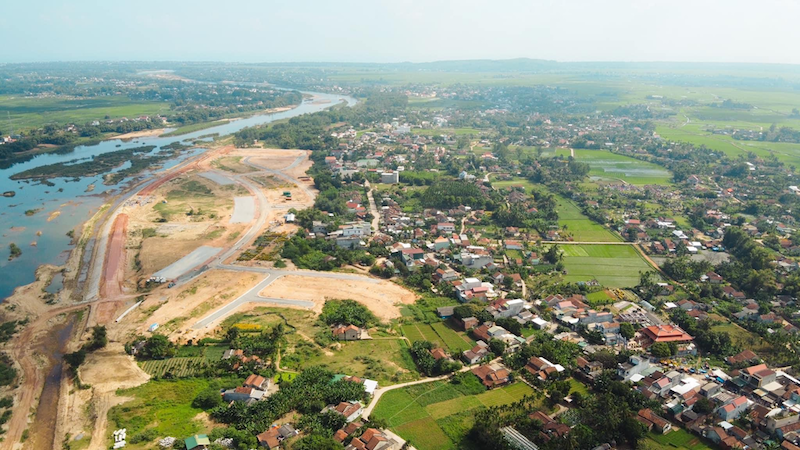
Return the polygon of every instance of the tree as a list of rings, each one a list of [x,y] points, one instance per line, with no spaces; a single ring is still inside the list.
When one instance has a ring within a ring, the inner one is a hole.
[[[174,356],[176,352],[175,344],[170,341],[165,335],[159,334],[155,334],[147,339],[144,346],[143,351],[144,356],[153,359],[162,359],[168,357]]]
[[[92,351],[100,349],[106,346],[108,341],[107,336],[107,332],[106,327],[101,325],[96,326],[92,327],[92,336],[90,342],[86,346],[86,351]]]
[[[620,333],[624,338],[629,339],[633,338],[635,334],[634,326],[630,323],[624,322],[620,324]]]
[[[656,342],[650,347],[650,351],[653,356],[660,358],[665,358],[671,356],[673,354],[668,344],[664,342]]]
[[[498,356],[500,356],[504,354],[506,348],[506,344],[502,341],[497,339],[491,339],[489,343],[489,348],[491,352]]]
[[[205,389],[198,394],[192,402],[192,407],[206,410],[214,408],[222,404],[222,397],[219,390],[211,387],[206,389]]]
[[[344,446],[332,438],[323,436],[316,434],[312,434],[302,438],[293,444],[292,448],[296,450],[343,450]]]
[[[704,397],[700,397],[700,399],[696,403],[693,408],[696,413],[701,415],[703,414],[707,414],[711,413],[714,409],[714,405],[708,399]]]
[[[82,348],[77,351],[70,353],[64,355],[64,360],[71,368],[75,369],[79,367],[85,361],[86,355],[86,351]]]

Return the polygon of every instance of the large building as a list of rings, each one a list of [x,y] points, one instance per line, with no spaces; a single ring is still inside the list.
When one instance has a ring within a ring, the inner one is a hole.
[[[640,340],[643,347],[647,348],[653,344],[661,342],[666,343],[677,343],[678,355],[695,354],[696,349],[693,343],[693,337],[677,326],[666,324],[668,325],[655,325],[644,328],[640,331],[642,337]]]
[[[660,342],[672,342],[687,343],[692,341],[693,337],[688,334],[679,327],[671,325],[654,325],[642,329],[641,332],[647,339],[653,343]]]

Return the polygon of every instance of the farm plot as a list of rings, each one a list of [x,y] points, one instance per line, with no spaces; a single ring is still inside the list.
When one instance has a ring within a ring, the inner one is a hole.
[[[443,342],[449,349],[451,353],[460,353],[473,347],[472,343],[467,341],[460,335],[453,330],[449,328],[442,322],[438,322],[431,325]]]
[[[561,246],[564,257],[564,264],[567,271],[566,280],[572,282],[587,282],[595,279],[602,285],[608,287],[619,288],[635,286],[639,280],[639,273],[652,269],[649,265],[632,246],[624,245],[601,245],[565,245]]]
[[[143,370],[153,377],[163,377],[165,374],[169,373],[178,378],[192,377],[208,366],[208,361],[206,357],[176,357],[162,360],[151,360],[140,363]]]
[[[472,418],[476,409],[511,403],[533,393],[533,389],[521,382],[475,395],[466,395],[455,388],[453,384],[445,381],[434,382],[410,386],[388,392],[383,396],[371,416],[385,421],[396,433],[405,439],[411,440],[419,450],[441,450],[470,447],[463,442],[472,424]]]
[[[557,197],[558,201],[557,209],[559,226],[566,227],[566,232],[572,235],[574,241],[589,242],[612,242],[621,241],[622,239],[603,226],[594,222],[582,213],[579,207],[571,201],[561,197]]]
[[[402,328],[403,333],[412,343],[421,340],[425,340],[436,343],[446,349],[453,354],[460,353],[473,347],[473,342],[467,339],[448,327],[443,322],[438,322],[431,325],[418,323],[418,324],[403,325]]]
[[[657,184],[661,185],[670,184],[672,175],[667,169],[655,164],[604,150],[575,149],[574,154],[577,161],[589,164],[590,168],[590,177],[623,181],[635,185]],[[556,153],[566,156],[570,156],[570,149],[558,149]]]

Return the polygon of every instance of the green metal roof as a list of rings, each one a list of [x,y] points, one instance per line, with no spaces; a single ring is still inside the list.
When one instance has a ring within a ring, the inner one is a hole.
[[[206,445],[210,445],[210,441],[207,435],[202,434],[200,435],[195,435],[188,438],[184,440],[187,450],[191,450],[199,446]]]

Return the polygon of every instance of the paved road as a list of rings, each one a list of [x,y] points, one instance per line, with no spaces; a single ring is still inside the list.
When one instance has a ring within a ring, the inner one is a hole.
[[[370,211],[373,217],[371,226],[374,232],[379,231],[379,223],[380,215],[374,199],[373,192],[369,181],[365,181],[365,187],[369,189],[367,194],[369,203]]]

